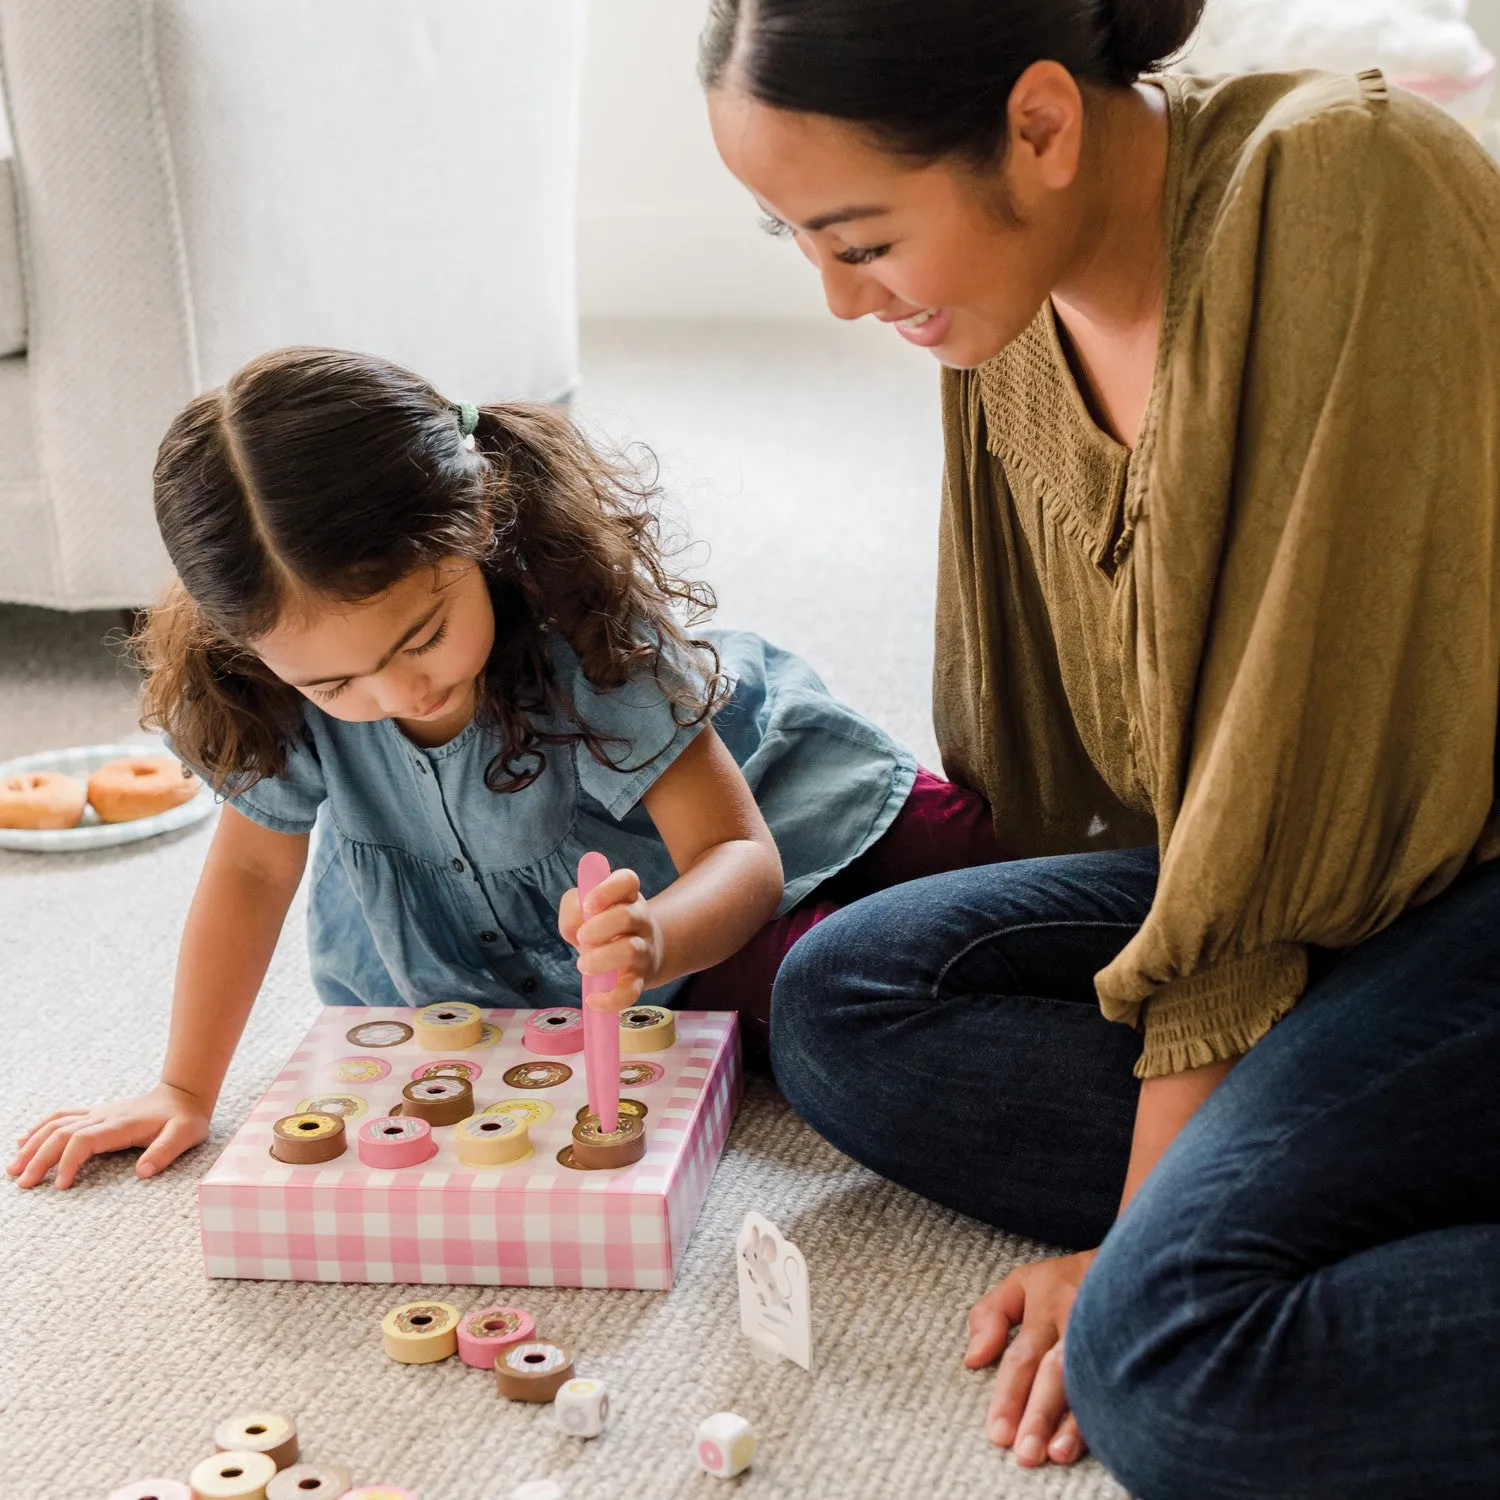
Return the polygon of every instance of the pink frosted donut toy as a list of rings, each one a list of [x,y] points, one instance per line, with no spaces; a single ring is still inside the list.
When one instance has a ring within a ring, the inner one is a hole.
[[[460,1322],[458,1330],[458,1349],[463,1362],[475,1368],[493,1370],[499,1351],[509,1345],[525,1341],[533,1335],[535,1326],[532,1316],[524,1310],[505,1307],[488,1307],[468,1315]]]
[[[422,1164],[436,1154],[437,1146],[433,1139],[430,1125],[424,1120],[411,1116],[385,1116],[367,1121],[360,1128],[357,1135],[357,1148],[360,1161],[367,1166],[380,1169],[396,1169]]]
[[[525,1020],[523,1034],[523,1047],[531,1052],[551,1056],[563,1056],[581,1052],[584,1047],[584,1027],[582,1010],[570,1007],[557,1007],[532,1012]]]

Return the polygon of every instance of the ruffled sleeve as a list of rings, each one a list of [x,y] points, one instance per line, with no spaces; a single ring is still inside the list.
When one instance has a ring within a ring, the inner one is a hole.
[[[1340,100],[1269,115],[1242,157],[1173,340],[1142,488],[1130,518],[1141,748],[1154,780],[1163,865],[1146,924],[1096,982],[1106,1015],[1145,1026],[1144,1078],[1241,1055],[1297,1002],[1306,984],[1308,946],[1352,946],[1441,891],[1480,850],[1494,809],[1500,638],[1500,175],[1456,125],[1368,76]]]

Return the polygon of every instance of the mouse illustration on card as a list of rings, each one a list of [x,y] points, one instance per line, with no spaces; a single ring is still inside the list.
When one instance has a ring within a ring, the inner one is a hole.
[[[773,1362],[785,1357],[810,1371],[812,1358],[809,1285],[805,1259],[796,1245],[786,1240],[777,1226],[754,1211],[747,1214],[737,1240],[737,1267],[742,1330],[759,1352]]]

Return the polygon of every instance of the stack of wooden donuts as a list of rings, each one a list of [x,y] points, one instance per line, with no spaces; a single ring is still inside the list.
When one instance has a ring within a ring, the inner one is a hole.
[[[170,1478],[151,1478],[130,1483],[111,1492],[106,1500],[418,1500],[409,1490],[383,1483],[353,1487],[350,1471],[344,1464],[302,1462],[296,1424],[291,1418],[276,1412],[258,1411],[238,1414],[219,1423],[212,1436],[216,1452],[193,1467],[186,1483]]]
[[[92,773],[86,783],[63,773],[36,770],[0,777],[0,828],[47,830],[74,828],[82,822],[86,806],[91,805],[102,823],[130,822],[155,815],[191,800],[201,785],[199,779],[170,756],[139,756],[109,762]]]

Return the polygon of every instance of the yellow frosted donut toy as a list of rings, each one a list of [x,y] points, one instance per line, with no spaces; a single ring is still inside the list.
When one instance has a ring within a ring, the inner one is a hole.
[[[60,773],[43,771],[26,771],[0,778],[0,827],[33,830],[54,830],[76,827],[82,819],[86,798],[84,784],[75,778]]]
[[[140,756],[110,762],[91,773],[87,790],[88,800],[103,823],[116,823],[134,821],[161,813],[192,799],[200,785],[199,779],[169,756]]]

